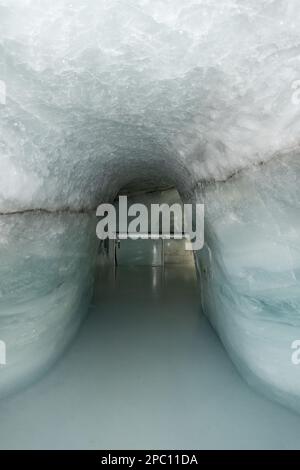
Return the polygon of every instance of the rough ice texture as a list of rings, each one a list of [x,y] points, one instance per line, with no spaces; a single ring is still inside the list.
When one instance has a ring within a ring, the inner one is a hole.
[[[0,339],[6,343],[7,353],[7,365],[1,368],[0,379],[0,397],[20,386],[31,381],[38,374],[45,370],[61,353],[75,333],[88,306],[93,284],[93,267],[95,260],[96,237],[95,232],[95,218],[87,215],[55,214],[31,214],[24,214],[0,216]]]
[[[203,308],[212,322],[230,355],[245,378],[268,395],[300,411],[300,378],[298,366],[292,363],[292,343],[300,338],[300,160],[291,157],[278,161],[274,161],[260,168],[250,169],[224,183],[214,183],[198,193],[198,197],[206,199],[206,241],[204,251],[198,252],[199,270],[201,279]]]
[[[88,0],[0,0],[0,79],[5,80],[7,87],[6,106],[1,106],[0,125],[0,210],[4,212],[29,208],[80,208],[97,204],[102,198],[107,199],[121,187],[136,178],[173,183],[185,191],[202,179],[224,179],[239,169],[299,147],[299,125],[300,111],[298,82],[300,78],[300,4],[297,0]]]
[[[17,217],[5,215],[0,221],[0,337],[7,341],[10,363],[0,374],[0,392],[29,377],[53,360],[75,331],[83,308],[88,302],[92,267],[94,231],[88,214],[75,215],[71,211],[94,208],[99,202],[112,200],[121,188],[176,186],[185,202],[194,197],[207,205],[207,247],[199,256],[202,273],[203,304],[231,356],[248,379],[264,385],[264,390],[299,409],[300,386],[296,368],[290,364],[290,341],[298,338],[299,308],[299,192],[300,46],[300,1],[292,0],[0,0],[0,81],[5,82],[7,95],[4,101],[2,86],[0,101],[0,213],[40,209],[66,211],[53,215],[35,212]]]

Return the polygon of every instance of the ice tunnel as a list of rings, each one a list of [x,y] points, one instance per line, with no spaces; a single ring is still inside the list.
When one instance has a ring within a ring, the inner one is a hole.
[[[91,299],[98,241],[95,235],[96,207],[102,202],[112,202],[120,190],[161,193],[176,187],[182,201],[205,203],[205,247],[195,253],[202,307],[220,338],[228,354],[246,381],[270,397],[300,412],[300,374],[291,360],[291,345],[300,335],[300,151],[299,129],[300,109],[300,3],[296,0],[222,0],[216,1],[182,0],[71,0],[1,0],[0,5],[0,272],[0,340],[6,343],[8,363],[0,372],[0,397],[5,396],[45,371],[62,353],[79,328]]]

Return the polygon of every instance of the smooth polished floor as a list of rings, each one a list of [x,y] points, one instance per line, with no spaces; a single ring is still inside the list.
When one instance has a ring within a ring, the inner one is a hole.
[[[236,371],[215,334],[201,313],[200,300],[193,267],[184,266],[165,268],[118,268],[99,272],[95,297],[90,313],[73,343],[60,361],[40,380],[28,388],[0,402],[0,449],[115,449],[119,448],[174,449],[253,449],[300,448],[300,417],[261,396],[247,386]]]

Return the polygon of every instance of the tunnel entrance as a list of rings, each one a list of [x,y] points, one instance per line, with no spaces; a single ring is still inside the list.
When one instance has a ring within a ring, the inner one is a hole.
[[[126,195],[126,234],[122,229],[121,225],[120,208],[121,204],[116,197],[114,205],[118,214],[116,232],[111,235],[111,229],[107,230],[106,238],[100,242],[98,253],[100,264],[108,264],[116,267],[129,266],[141,266],[164,267],[170,265],[194,265],[192,246],[183,230],[185,224],[183,206],[180,196],[177,190],[170,188],[162,191],[138,192],[140,193]],[[127,205],[135,207],[134,214],[137,219],[130,218],[130,213],[127,221]],[[154,207],[160,213],[155,221],[152,217]],[[139,220],[134,225],[135,232],[130,230],[132,220]]]
[[[161,236],[158,240],[144,239],[133,240],[129,239],[125,240],[119,239],[115,242],[115,260],[116,266],[127,266],[131,265],[138,266],[164,267],[170,265],[193,265],[194,261],[192,252],[185,249],[187,241],[170,239]]]
[[[145,226],[142,219],[140,228],[147,226],[148,232],[131,233],[129,228],[127,235],[133,235],[132,239],[124,237],[124,233],[118,225],[114,238],[108,238],[100,241],[98,252],[97,263],[99,268],[98,275],[100,282],[96,283],[97,295],[105,297],[109,303],[116,296],[121,296],[124,291],[124,308],[128,308],[132,301],[134,306],[139,298],[148,299],[148,305],[142,301],[141,308],[146,315],[149,305],[154,303],[153,308],[161,311],[161,305],[155,305],[158,298],[162,303],[167,300],[168,305],[175,304],[185,310],[185,305],[190,303],[185,294],[190,290],[190,297],[196,300],[197,306],[195,310],[199,315],[201,310],[200,291],[197,287],[197,277],[194,253],[191,249],[192,245],[181,230],[184,212],[172,212],[168,233],[161,217],[158,225],[155,224],[154,238],[150,238],[153,233],[153,220],[150,216],[150,210],[145,211],[141,210],[141,217],[147,217],[147,222]],[[174,187],[147,191],[121,191],[114,200],[117,208],[119,201],[119,195],[126,195],[128,199],[128,207],[135,205],[149,208],[155,204],[172,206],[176,204],[183,206],[179,193]],[[130,228],[130,221],[127,227]]]

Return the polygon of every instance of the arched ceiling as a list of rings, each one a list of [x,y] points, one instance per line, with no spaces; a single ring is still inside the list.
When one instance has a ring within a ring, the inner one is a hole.
[[[0,0],[0,79],[6,82],[7,102],[0,107],[0,208],[1,212],[31,208],[90,207],[128,184],[135,189],[135,181],[142,181],[145,186],[177,184],[188,186],[198,181],[225,179],[237,170],[299,147],[300,104],[295,97],[300,78],[300,2],[296,0],[73,0]]]

